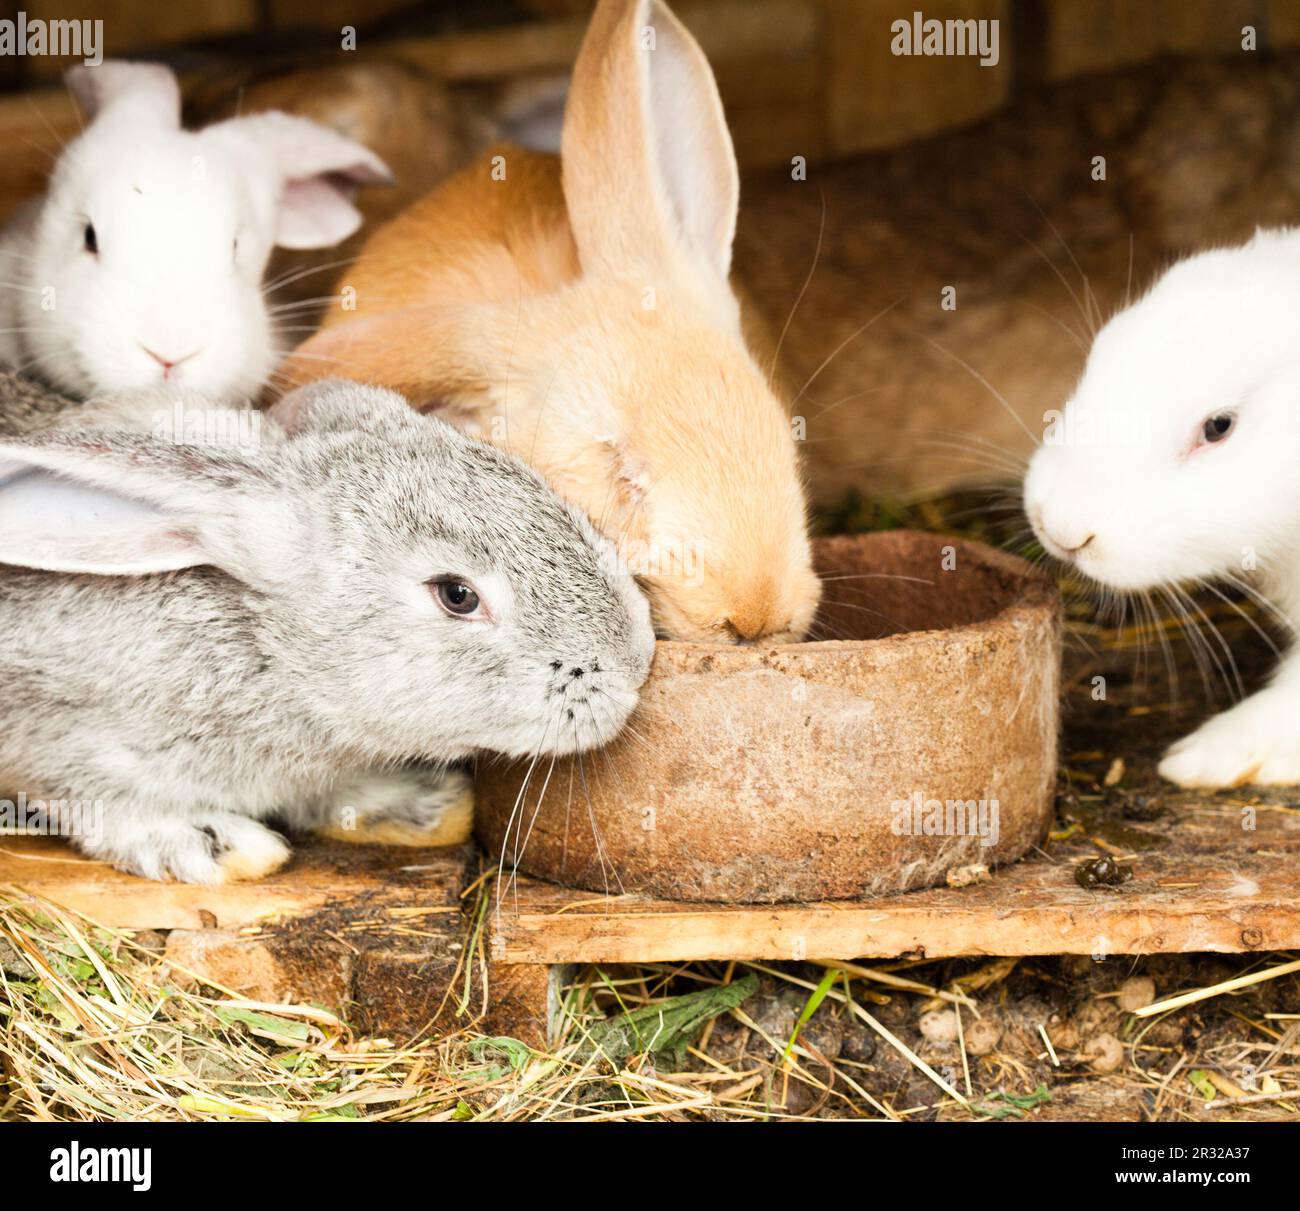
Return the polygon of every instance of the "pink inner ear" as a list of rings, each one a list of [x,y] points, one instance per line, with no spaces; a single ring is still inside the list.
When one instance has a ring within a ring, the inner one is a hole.
[[[95,537],[70,537],[60,532],[33,532],[16,555],[6,553],[4,537],[0,534],[0,556],[36,570],[56,572],[125,576],[150,575],[192,567],[206,562],[199,554],[190,534],[145,524]]]
[[[308,249],[328,247],[338,243],[357,230],[363,218],[351,201],[356,189],[345,178],[332,174],[287,181],[280,196],[275,243],[282,247],[292,249]]]
[[[194,537],[162,512],[140,501],[73,482],[38,469],[0,481],[0,563],[43,571],[111,575],[146,575],[208,563]]]

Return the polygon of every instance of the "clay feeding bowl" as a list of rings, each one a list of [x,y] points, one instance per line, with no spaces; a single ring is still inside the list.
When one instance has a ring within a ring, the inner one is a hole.
[[[602,751],[536,771],[521,797],[526,763],[481,762],[477,775],[477,830],[490,854],[504,853],[506,868],[599,892],[636,892],[679,900],[769,902],[865,897],[940,884],[954,868],[1011,862],[1042,838],[1051,816],[1056,768],[1061,626],[1055,586],[1022,561],[979,544],[920,532],[897,531],[819,540],[814,557],[827,584],[815,633],[842,637],[786,646],[725,646],[661,641],[630,730]]]

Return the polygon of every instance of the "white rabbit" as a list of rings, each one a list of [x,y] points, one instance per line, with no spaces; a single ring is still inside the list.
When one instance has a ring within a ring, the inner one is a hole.
[[[1046,439],[1031,461],[1025,483],[1025,509],[1044,547],[1102,584],[1126,592],[1220,580],[1260,592],[1293,627],[1300,623],[1300,254],[1300,229],[1258,232],[1245,246],[1201,253],[1170,268],[1145,297],[1111,319],[1098,334],[1076,391],[1060,415],[1050,415]],[[1210,720],[1169,749],[1158,768],[1163,776],[1186,787],[1300,783],[1300,650],[1291,649],[1267,687]]]
[[[394,394],[335,381],[287,395],[244,442],[215,429],[208,444],[197,422],[261,414],[189,410],[182,430],[173,423],[176,393],[145,392],[42,425],[18,380],[0,375],[0,419],[16,413],[31,431],[0,437],[0,670],[0,795],[45,804],[46,817],[86,852],[144,876],[211,883],[266,874],[288,859],[288,847],[263,819],[363,840],[427,844],[463,839],[446,833],[448,812],[466,812],[467,779],[432,769],[485,750],[533,758],[588,749],[612,739],[629,716],[655,645],[647,604],[591,525],[516,459],[413,410]]]
[[[276,343],[261,280],[273,246],[317,249],[334,245],[357,229],[362,217],[349,198],[356,185],[391,181],[385,164],[369,150],[312,121],[275,112],[224,121],[192,133],[180,127],[180,90],[173,72],[159,65],[110,61],[69,70],[67,82],[90,121],[59,157],[44,197],[25,204],[0,239],[0,360],[78,398],[166,382],[225,401],[249,398],[260,389],[276,361]]]

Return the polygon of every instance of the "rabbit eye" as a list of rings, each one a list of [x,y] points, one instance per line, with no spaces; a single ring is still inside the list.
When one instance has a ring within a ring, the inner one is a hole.
[[[97,236],[94,226],[90,222],[84,226],[83,241],[84,250],[93,255],[98,255],[99,250]]]
[[[1234,426],[1236,417],[1231,414],[1217,414],[1206,419],[1203,425],[1202,438],[1205,443],[1217,443],[1225,440]]]
[[[472,586],[465,581],[454,577],[448,577],[434,582],[431,587],[438,602],[446,611],[456,616],[469,617],[480,611],[481,602],[479,596]]]

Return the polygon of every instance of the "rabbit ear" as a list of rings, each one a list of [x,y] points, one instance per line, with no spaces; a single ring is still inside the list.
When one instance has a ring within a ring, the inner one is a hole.
[[[0,482],[0,563],[48,571],[124,575],[143,575],[206,563],[191,535],[181,532],[168,517],[150,506],[31,468],[13,470],[8,478]]]
[[[257,501],[257,487],[266,477],[251,461],[228,450],[206,450],[164,442],[142,434],[49,431],[37,438],[0,440],[0,563],[48,571],[134,576],[212,564],[259,588],[284,572],[275,562],[283,558],[286,539],[269,543],[262,536],[284,526],[270,491]]]
[[[495,107],[496,134],[501,141],[536,151],[558,154],[561,147],[563,117],[570,86],[570,74],[565,72],[528,75],[505,84]]]
[[[88,119],[92,120],[109,107],[129,104],[134,114],[148,118],[170,128],[180,128],[181,96],[176,76],[169,68],[155,64],[110,60],[96,65],[78,65],[65,73],[65,82]]]
[[[356,231],[362,223],[362,213],[351,203],[357,187],[364,185],[392,185],[394,178],[384,162],[367,148],[316,122],[276,111],[226,121],[208,129],[233,139],[256,168],[276,174],[278,194],[274,243],[291,250],[331,247]]]
[[[601,267],[618,271],[681,253],[725,279],[729,273],[739,194],[737,165],[716,84],[704,54],[683,25],[660,0],[600,0],[575,65],[562,136],[562,172],[565,197],[584,270]]]
[[[280,398],[270,409],[271,416],[289,434],[355,431],[382,426],[416,424],[416,418],[405,399],[391,391],[368,388],[340,379],[327,379],[294,389]]]

